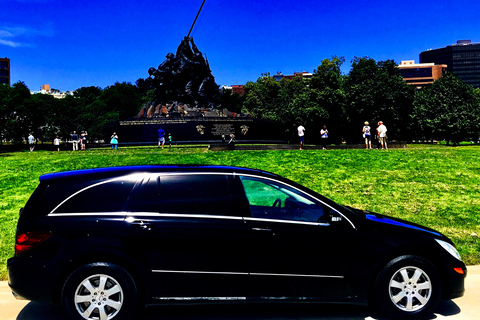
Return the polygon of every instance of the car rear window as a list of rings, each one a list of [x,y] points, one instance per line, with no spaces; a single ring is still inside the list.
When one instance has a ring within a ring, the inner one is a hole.
[[[52,213],[91,213],[114,212],[119,212],[123,211],[129,196],[135,184],[135,180],[127,179],[120,179],[101,182],[91,185],[79,190],[68,197],[55,208],[52,211]]]

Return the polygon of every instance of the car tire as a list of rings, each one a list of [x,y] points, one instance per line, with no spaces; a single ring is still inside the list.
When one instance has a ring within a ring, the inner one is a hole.
[[[103,262],[98,262],[85,265],[77,269],[69,276],[64,285],[61,298],[63,309],[70,315],[70,319],[89,320],[97,319],[102,320],[113,320],[130,319],[134,313],[137,305],[137,291],[135,283],[130,274],[123,268],[115,264]]]
[[[376,280],[374,288],[374,298],[373,305],[381,312],[393,319],[415,319],[420,318],[432,313],[439,301],[441,296],[441,283],[438,271],[430,261],[422,257],[411,255],[404,255],[396,258],[389,262],[379,274]]]

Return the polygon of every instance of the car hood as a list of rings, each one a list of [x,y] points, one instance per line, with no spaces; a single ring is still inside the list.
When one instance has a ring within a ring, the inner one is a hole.
[[[362,216],[370,223],[376,224],[380,228],[392,226],[400,228],[404,228],[432,234],[440,238],[445,238],[445,236],[439,232],[433,229],[417,224],[404,220],[372,212],[368,211],[360,210],[349,207],[349,209]]]

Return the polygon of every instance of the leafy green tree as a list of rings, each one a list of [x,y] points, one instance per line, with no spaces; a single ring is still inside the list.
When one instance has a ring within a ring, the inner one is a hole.
[[[91,86],[89,87],[82,87],[74,91],[73,94],[74,98],[78,101],[78,107],[83,108],[92,103],[97,99],[99,98],[101,93],[102,93],[102,89],[99,87]]]
[[[373,59],[366,57],[361,58],[355,57],[352,62],[352,67],[346,80],[345,87],[347,99],[347,109],[350,140],[357,141],[361,140],[361,130],[364,121],[369,121],[373,127],[378,121],[382,120],[388,126],[389,139],[408,139],[411,131],[409,122],[408,122],[414,97],[414,88],[406,84],[400,74],[398,67],[395,62],[391,60],[376,62]]]
[[[0,84],[0,141],[3,145],[4,140],[8,138],[8,130],[10,114],[11,104],[11,97],[13,88],[4,84]]]
[[[246,97],[245,106],[249,113],[258,118],[267,119],[277,121],[282,121],[281,117],[278,116],[276,112],[278,104],[278,97],[280,89],[280,83],[278,82],[268,74],[264,74],[255,82],[248,82],[245,86],[245,91]]]
[[[126,119],[131,118],[136,115],[142,104],[142,100],[138,89],[136,86],[129,83],[124,82],[120,83],[118,82],[111,86],[105,88],[99,98],[103,100],[109,113],[113,114],[117,111],[118,115],[114,121]]]
[[[326,124],[330,134],[330,138],[332,142],[339,143],[344,138],[343,134],[346,130],[347,122],[346,107],[345,109],[346,98],[344,88],[345,77],[341,73],[340,69],[345,61],[344,57],[333,56],[331,59],[324,59],[315,71],[311,79],[310,88],[315,91],[312,97],[317,105],[323,112],[319,114],[326,114],[323,118],[319,118],[314,127],[316,133]]]
[[[7,97],[3,99],[5,103],[3,110],[4,121],[3,122],[3,138],[7,140],[12,140],[15,142],[21,142],[26,139],[29,133],[34,128],[31,128],[26,120],[29,115],[29,102],[31,98],[31,95],[29,90],[23,82],[17,82],[9,89],[5,90]]]
[[[39,93],[31,95],[27,105],[27,112],[24,116],[25,125],[34,136],[42,141],[42,143],[46,141],[52,141],[54,136],[59,129],[56,125],[55,120],[55,112],[59,109],[55,106],[59,103],[59,99],[55,99],[53,96],[46,94]]]
[[[221,92],[220,101],[221,107],[235,113],[241,113],[243,108],[243,105],[245,101],[245,97],[237,93],[232,93],[232,89],[225,89]]]
[[[470,139],[478,140],[478,135],[480,120],[480,97],[477,91],[450,73],[446,73],[443,77],[436,81],[431,85],[417,92],[413,106],[411,118],[415,125],[417,138],[431,140],[435,139],[456,143]]]
[[[125,119],[131,118],[137,113],[141,106],[142,102],[142,98],[137,87],[129,83],[124,82],[122,83],[117,83],[102,90],[98,87],[84,87],[79,89],[74,92],[74,97],[76,101],[76,107],[79,112],[77,128],[72,130],[87,130],[90,139],[102,139],[109,135],[107,124],[113,122]]]

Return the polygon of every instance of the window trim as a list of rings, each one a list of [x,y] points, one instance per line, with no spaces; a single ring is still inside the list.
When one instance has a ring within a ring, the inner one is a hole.
[[[62,215],[65,213],[56,213],[55,211],[59,209],[62,205],[77,195],[89,189],[99,186],[103,184],[109,183],[117,181],[126,180],[131,181],[136,183],[139,182],[144,175],[142,174],[129,174],[131,175],[127,175],[95,183],[81,189],[72,194],[57,205],[48,215],[48,216],[55,215]],[[134,185],[131,192],[130,193],[129,197],[131,196],[132,192],[135,187],[135,185]],[[71,216],[74,213],[70,213]]]

